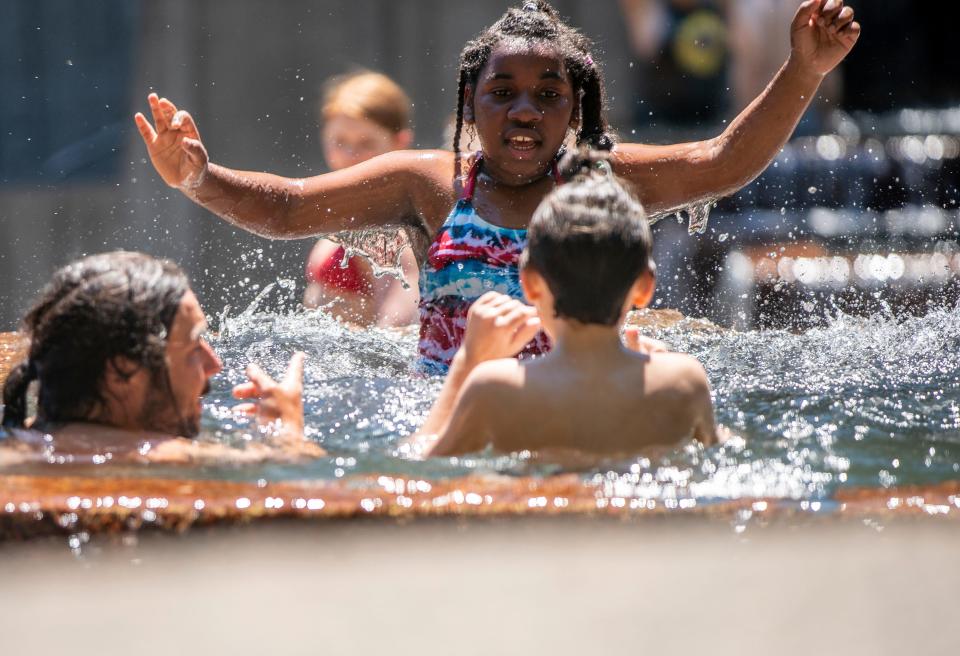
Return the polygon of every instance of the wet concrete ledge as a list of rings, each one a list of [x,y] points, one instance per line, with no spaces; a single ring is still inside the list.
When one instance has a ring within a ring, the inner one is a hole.
[[[844,489],[828,500],[812,501],[753,498],[720,501],[660,500],[606,496],[574,474],[539,478],[491,478],[476,476],[436,481],[384,476],[357,477],[340,481],[315,481],[268,483],[156,479],[128,479],[8,475],[0,477],[0,541],[18,540],[47,535],[94,535],[146,530],[182,532],[193,527],[251,523],[282,519],[315,521],[372,517],[407,519],[429,518],[540,517],[546,516],[643,518],[666,516],[689,516],[734,521],[785,519],[839,518],[883,520],[893,517],[936,517],[952,524],[960,517],[960,481],[920,487]]]

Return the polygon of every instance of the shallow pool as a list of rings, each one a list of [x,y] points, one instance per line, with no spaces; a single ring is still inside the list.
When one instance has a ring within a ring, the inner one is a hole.
[[[309,435],[330,451],[330,457],[303,464],[177,468],[168,466],[50,465],[9,468],[1,473],[9,475],[212,480],[249,484],[324,483],[323,489],[361,490],[372,486],[386,493],[404,495],[396,481],[430,481],[418,491],[446,490],[444,482],[470,480],[453,487],[482,499],[486,490],[506,490],[513,481],[562,480],[566,496],[645,507],[686,508],[746,497],[821,502],[826,508],[842,489],[928,486],[960,478],[960,308],[909,319],[837,317],[828,327],[801,334],[773,331],[733,332],[702,322],[652,314],[636,317],[656,337],[698,357],[706,367],[714,389],[718,420],[744,439],[708,450],[692,443],[680,445],[670,456],[655,462],[642,457],[621,461],[550,464],[526,453],[509,455],[482,454],[417,462],[396,457],[399,439],[415,430],[425,416],[442,380],[417,368],[415,331],[356,330],[339,324],[321,311],[282,314],[249,311],[212,322],[220,331],[213,344],[224,360],[224,371],[216,377],[204,411],[204,439],[229,441],[239,447],[260,437],[252,427],[231,413],[230,387],[242,380],[245,363],[255,361],[277,376],[295,349],[306,351],[305,402]],[[569,492],[572,479],[579,491]]]

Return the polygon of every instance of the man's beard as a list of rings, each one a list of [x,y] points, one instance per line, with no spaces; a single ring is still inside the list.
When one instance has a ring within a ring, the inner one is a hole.
[[[178,407],[176,398],[173,394],[166,370],[155,374],[153,383],[148,390],[140,415],[140,425],[150,431],[183,437],[192,438],[196,437],[200,431],[200,415],[196,412],[194,404],[191,403],[189,408],[183,409]],[[208,379],[200,396],[208,394],[210,390],[210,383]]]

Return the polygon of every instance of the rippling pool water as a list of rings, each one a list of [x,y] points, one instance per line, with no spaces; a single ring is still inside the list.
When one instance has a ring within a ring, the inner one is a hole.
[[[319,310],[286,314],[246,312],[235,318],[222,318],[214,345],[224,360],[224,372],[215,378],[204,411],[205,439],[222,439],[242,447],[247,440],[259,439],[251,427],[231,414],[230,387],[244,379],[243,367],[252,360],[279,376],[294,349],[306,351],[305,396],[308,434],[328,450],[332,456],[308,464],[206,467],[200,469],[100,466],[97,474],[225,479],[239,481],[358,480],[355,475],[375,473],[412,479],[440,480],[472,474],[485,477],[550,474],[575,471],[601,496],[696,501],[744,497],[827,500],[841,487],[883,487],[935,483],[960,478],[960,308],[900,321],[880,316],[867,319],[839,317],[827,327],[799,335],[775,331],[734,332],[687,320],[651,328],[648,333],[703,361],[714,389],[717,420],[744,438],[722,447],[704,449],[692,443],[681,445],[667,458],[653,462],[641,457],[625,461],[557,465],[543,462],[528,454],[474,456],[417,462],[397,458],[395,451],[401,438],[413,432],[424,418],[442,380],[417,368],[415,331],[356,330],[341,325]]]

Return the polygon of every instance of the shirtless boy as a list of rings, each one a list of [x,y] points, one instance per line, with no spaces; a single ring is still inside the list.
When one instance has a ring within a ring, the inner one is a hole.
[[[690,355],[662,352],[635,352],[621,344],[620,330],[630,308],[647,306],[654,292],[655,277],[650,255],[652,242],[643,207],[612,174],[607,164],[586,159],[573,166],[583,172],[551,193],[536,210],[530,226],[528,247],[522,259],[521,281],[530,306],[498,293],[487,293],[470,309],[464,343],[456,355],[441,393],[420,433],[424,454],[434,456],[480,451],[489,445],[500,452],[571,450],[607,455],[634,453],[694,437],[706,445],[718,441],[707,377],[701,364]],[[542,327],[553,342],[553,349],[544,357],[523,363],[511,357]]]

